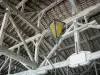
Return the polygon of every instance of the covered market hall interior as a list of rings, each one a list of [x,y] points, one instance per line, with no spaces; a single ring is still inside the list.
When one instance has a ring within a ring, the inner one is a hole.
[[[100,0],[0,0],[0,75],[100,75]]]

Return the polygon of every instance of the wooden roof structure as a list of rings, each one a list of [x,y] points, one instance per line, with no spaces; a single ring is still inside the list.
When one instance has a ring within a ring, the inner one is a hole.
[[[25,40],[30,38],[34,36],[39,33],[41,33],[48,28],[49,23],[54,19],[58,19],[62,21],[71,17],[72,17],[72,9],[70,4],[68,0],[7,0],[8,3],[8,5],[6,4],[6,0],[4,0],[5,2],[3,3],[2,1],[0,4],[0,27],[2,27],[2,23],[5,13],[10,10],[5,9],[10,5],[9,8],[11,8],[10,11],[10,16],[11,16],[8,20],[6,27],[4,30],[4,32],[3,45],[9,48],[10,49],[12,49],[12,47],[22,42],[22,40],[23,38]],[[98,29],[96,29],[90,28],[80,33],[80,39],[81,49],[84,50],[94,52],[100,50],[100,30]],[[72,36],[64,40],[57,50],[55,55],[55,52],[50,59],[54,64],[54,62],[59,62],[67,59],[70,55],[74,53],[75,48],[74,47],[74,37]],[[53,36],[45,36],[39,46],[39,64],[44,60],[44,56],[47,56],[48,54],[52,49],[56,43],[52,37]],[[100,0],[76,0],[76,5],[79,11],[80,12],[84,10],[85,9],[97,4],[98,3],[100,3]],[[9,67],[10,60],[11,59],[4,55],[1,55],[0,58],[0,71],[0,75],[7,75]],[[10,74],[21,72],[26,70],[28,69],[19,62],[13,59],[12,58]],[[91,64],[86,66],[81,66],[77,68],[69,68],[69,75],[79,75],[85,71],[88,70],[89,66],[91,66]],[[13,48],[13,52],[17,53],[17,50],[20,50],[19,55],[29,60],[30,59],[25,49],[24,45],[22,45],[19,47]],[[99,8],[96,12],[88,17],[88,22],[93,21],[91,20],[96,20],[97,23],[100,24],[100,10]],[[32,57],[34,57],[35,49],[34,42],[31,41],[27,43],[26,44],[32,55]],[[63,68],[56,69],[56,71],[57,75],[67,75],[67,67],[63,67]],[[83,75],[95,75],[95,69],[93,66],[90,70]],[[11,20],[13,19],[14,23],[15,22],[20,34],[19,35],[16,31],[18,30],[14,26]],[[100,74],[100,65],[98,64],[96,64],[98,73],[98,75]],[[49,71],[47,75],[54,75],[54,71],[52,70],[50,71]],[[39,27],[37,26],[39,18],[40,17],[43,17],[41,18],[40,18],[40,22]],[[22,2],[24,3],[21,7],[20,4]],[[95,61],[100,62],[99,58]],[[5,66],[4,66],[3,65],[5,62],[6,62],[6,63]],[[81,22],[84,22],[82,19]],[[22,39],[19,37],[23,36],[22,37]],[[7,62],[6,61],[8,58],[8,60]],[[1,68],[2,66],[4,67],[3,68]],[[54,2],[54,6],[53,4]],[[19,7],[18,5],[19,3]],[[44,15],[43,13],[44,11]],[[25,42],[24,40],[23,42]],[[55,60],[56,57],[56,61]]]

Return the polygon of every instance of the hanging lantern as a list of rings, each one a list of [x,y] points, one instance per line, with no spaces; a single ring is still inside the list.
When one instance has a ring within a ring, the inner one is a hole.
[[[56,20],[54,19],[52,23],[50,23],[49,27],[54,38],[54,39],[59,40],[59,39],[61,36],[63,28],[65,23],[58,20]]]

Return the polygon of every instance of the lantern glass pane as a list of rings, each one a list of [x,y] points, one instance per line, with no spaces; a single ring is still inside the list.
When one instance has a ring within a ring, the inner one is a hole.
[[[57,37],[60,37],[63,27],[64,23],[57,21],[56,22],[56,33]]]
[[[56,37],[56,35],[54,23],[51,23],[50,25],[50,29],[54,37],[55,39]]]

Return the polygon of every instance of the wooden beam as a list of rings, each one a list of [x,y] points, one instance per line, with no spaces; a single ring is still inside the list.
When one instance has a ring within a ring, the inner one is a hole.
[[[68,59],[60,62],[54,63],[52,64],[54,67],[52,67],[51,65],[43,66],[43,67],[40,67],[35,70],[32,70],[32,71],[29,70],[22,73],[18,73],[18,74],[12,74],[12,75],[19,75],[20,74],[20,75],[23,75],[23,73],[24,73],[24,75],[28,73],[31,73],[32,74],[32,73],[38,73],[45,70],[45,71],[52,70],[55,68],[55,69],[62,68],[62,67],[66,67],[69,66],[70,64],[69,62],[71,61]],[[91,61],[91,60],[99,59],[100,58],[100,51],[94,52],[89,54],[86,54],[86,58],[87,58],[87,60]],[[41,74],[43,74],[42,72]],[[30,71],[30,72],[29,71]]]
[[[44,9],[41,11],[39,12],[41,13],[45,12],[49,10],[57,5],[63,1],[64,0],[58,0],[48,6]]]
[[[77,14],[63,21],[64,23],[65,21],[66,25],[68,25],[74,21],[75,20],[77,20],[85,16],[89,17],[94,14],[100,12],[100,3],[97,4],[85,9]]]
[[[11,58],[20,62],[29,66],[33,68],[36,68],[37,66],[38,65],[34,62],[29,61],[31,60],[26,59],[23,57],[13,52],[8,50],[8,48],[1,46],[0,47],[0,54],[7,56],[10,58]]]
[[[100,35],[95,35],[97,36],[93,36],[90,38],[86,39],[82,41],[80,41],[80,44],[82,44],[86,42],[87,42],[87,39],[89,41],[100,37]],[[70,45],[59,49],[57,50],[62,51],[66,49],[67,51],[67,49],[75,46],[75,44],[72,44]]]
[[[23,70],[25,70],[27,68],[23,67],[24,66],[16,65],[15,61],[12,62],[12,66],[14,67],[15,66]],[[2,69],[6,66],[3,66],[5,62],[5,61],[9,61],[7,60],[8,58],[5,60],[4,59],[0,59],[0,62],[2,62],[3,63],[3,65],[2,64],[3,68]],[[0,68],[0,71],[1,71],[1,68]],[[6,68],[9,67],[8,66]],[[7,62],[8,63],[8,62]],[[24,69],[25,68],[25,69]]]
[[[9,10],[5,13],[4,17],[0,31],[0,45],[2,45],[4,36],[4,30],[6,29],[6,25],[7,25],[10,12],[8,11],[11,9],[7,8],[6,10]]]
[[[10,18],[9,18],[11,22],[17,33],[23,43],[27,53],[28,53],[29,56],[32,62],[33,60],[34,62],[33,57],[25,41],[18,28],[12,17],[10,15]]]
[[[58,0],[54,2],[48,6],[44,9],[39,12],[32,20],[34,23],[34,21],[38,16],[39,14],[44,13],[51,9],[63,1],[64,0]]]
[[[22,7],[23,3],[27,2],[29,0],[22,0],[16,7],[16,9],[20,9],[18,8]]]
[[[35,26],[33,24],[29,19],[25,17],[25,15],[18,10],[7,0],[2,0],[3,3],[14,11],[15,11],[17,16],[22,20],[29,26],[33,29],[34,29],[34,31],[38,33],[39,31],[39,29]]]
[[[8,62],[9,60],[9,59],[8,57],[0,68],[0,71],[2,71],[2,70]]]
[[[5,35],[16,41],[17,43],[21,41],[20,40],[6,31],[5,30]]]
[[[8,73],[8,75],[9,75],[11,71],[12,59],[10,57],[9,62]]]

